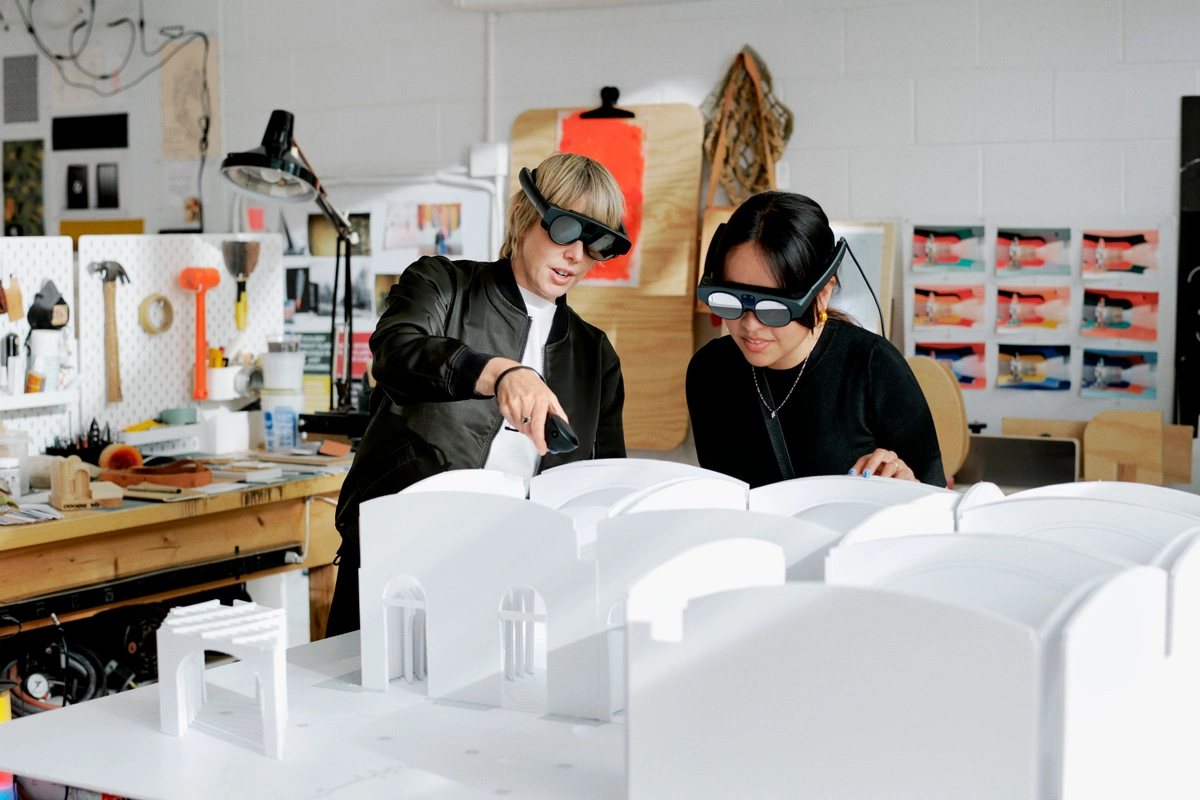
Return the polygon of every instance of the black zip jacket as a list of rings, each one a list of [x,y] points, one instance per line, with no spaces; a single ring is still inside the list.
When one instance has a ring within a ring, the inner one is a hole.
[[[343,487],[336,512],[336,525],[343,538],[342,556],[357,563],[358,506],[362,501],[397,492],[424,478],[446,470],[483,467],[492,442],[504,423],[496,399],[475,394],[475,385],[487,362],[496,355],[521,361],[531,323],[508,260],[483,263],[426,256],[407,268],[387,298],[387,306],[370,341],[377,390],[372,394],[372,416]],[[624,391],[619,359],[604,333],[581,319],[560,297],[546,346],[543,376],[565,410],[579,439],[579,449],[567,454],[549,454],[538,461],[538,471],[573,461],[625,456],[622,416]]]

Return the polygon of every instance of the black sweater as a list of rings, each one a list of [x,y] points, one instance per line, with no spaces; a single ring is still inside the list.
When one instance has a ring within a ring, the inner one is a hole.
[[[943,487],[946,483],[933,419],[919,384],[901,354],[886,340],[853,324],[830,319],[808,360],[808,364],[793,393],[778,414],[796,476],[846,475],[860,457],[881,447],[895,451],[922,482]],[[739,478],[754,487],[782,480],[762,415],[750,365],[729,335],[705,344],[692,358],[687,373],[687,399],[700,466]],[[758,380],[768,380],[774,408],[783,401],[801,368],[786,370],[758,369]]]

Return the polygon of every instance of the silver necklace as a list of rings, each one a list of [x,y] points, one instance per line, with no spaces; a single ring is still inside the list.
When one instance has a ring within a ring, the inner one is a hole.
[[[770,413],[771,418],[776,418],[777,414],[790,398],[796,387],[807,365],[808,357],[801,363],[799,372],[791,388],[783,400],[776,408],[772,409],[763,396],[757,380],[757,371],[755,367],[751,365],[755,387],[761,402]]]

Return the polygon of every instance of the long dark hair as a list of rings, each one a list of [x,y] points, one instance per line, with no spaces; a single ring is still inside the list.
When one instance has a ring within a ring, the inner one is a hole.
[[[800,194],[775,191],[769,191],[752,196],[736,209],[726,224],[720,242],[714,244],[720,250],[715,254],[723,272],[729,251],[740,244],[754,242],[762,249],[778,287],[789,294],[801,294],[811,289],[827,265],[834,248],[834,235],[825,213],[817,202]],[[816,320],[816,305],[815,301],[798,321],[807,328],[814,328]],[[829,316],[840,318],[845,317],[829,309]]]

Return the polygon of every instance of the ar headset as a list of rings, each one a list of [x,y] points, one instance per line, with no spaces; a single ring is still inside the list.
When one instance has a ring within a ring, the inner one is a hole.
[[[760,322],[769,327],[783,327],[802,317],[822,290],[836,274],[845,255],[849,253],[869,289],[879,312],[881,334],[885,329],[883,315],[874,291],[845,239],[839,238],[821,275],[807,292],[786,294],[760,287],[723,281],[717,277],[725,256],[722,240],[726,226],[723,222],[715,231],[706,256],[704,274],[697,289],[697,299],[708,305],[716,316],[728,320],[738,319],[747,311],[753,311]]]
[[[536,170],[531,172],[528,168],[522,168],[519,173],[519,181],[523,191],[541,218],[541,224],[555,243],[565,246],[581,240],[590,258],[595,261],[605,261],[629,252],[632,245],[622,222],[616,231],[596,220],[580,213],[564,209],[549,203],[536,187]]]

